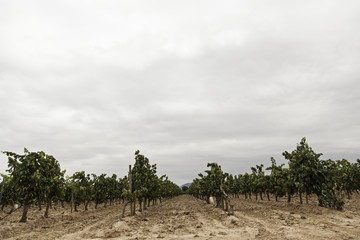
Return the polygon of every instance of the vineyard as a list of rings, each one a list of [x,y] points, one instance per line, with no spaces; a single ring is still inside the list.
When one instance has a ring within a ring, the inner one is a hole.
[[[109,178],[105,173],[98,176],[94,174],[85,174],[85,172],[77,172],[69,177],[64,178],[65,170],[61,170],[59,162],[54,157],[43,152],[30,152],[26,148],[23,155],[10,152],[4,152],[8,157],[9,167],[8,171],[10,175],[2,175],[3,179],[1,186],[1,193],[0,197],[1,211],[4,211],[4,206],[11,206],[10,211],[2,219],[13,213],[19,205],[22,207],[22,216],[19,222],[26,222],[28,217],[28,211],[30,207],[38,206],[40,212],[44,203],[46,209],[44,215],[45,219],[49,217],[49,210],[53,203],[58,204],[63,208],[65,202],[69,204],[72,212],[79,212],[78,208],[82,204],[87,212],[89,203],[93,202],[96,210],[99,204],[104,204],[104,206],[124,203],[122,217],[124,217],[126,207],[129,203],[130,209],[130,215],[134,215],[136,210],[136,203],[137,201],[139,211],[146,210],[152,202],[153,205],[165,199],[173,197],[182,193],[181,189],[177,185],[170,181],[166,175],[159,177],[156,174],[156,164],[151,165],[148,159],[138,151],[135,152],[135,163],[133,169],[129,165],[129,175],[119,179],[115,173]]]
[[[314,152],[312,148],[306,143],[306,139],[304,137],[293,152],[290,153],[286,151],[281,154],[288,160],[289,167],[285,169],[284,164],[277,165],[275,159],[271,157],[271,166],[265,169],[271,172],[265,175],[264,165],[256,165],[256,167],[251,167],[251,173],[240,174],[235,176],[223,172],[220,165],[216,163],[209,163],[210,170],[205,171],[206,175],[199,174],[199,178],[195,179],[188,190],[189,193],[199,198],[204,199],[209,202],[211,197],[215,197],[216,201],[216,205],[228,212],[230,206],[228,194],[238,197],[243,194],[245,198],[251,199],[254,195],[256,200],[265,198],[270,202],[270,195],[274,196],[276,202],[281,197],[287,196],[287,201],[290,202],[294,195],[298,195],[300,204],[303,204],[303,196],[307,204],[310,196],[314,195],[317,197],[319,206],[327,207],[341,210],[345,204],[344,199],[344,195],[351,200],[352,193],[360,191],[360,159],[355,163],[351,163],[345,159],[336,161],[319,159],[322,154]]]
[[[158,176],[156,164],[151,164],[148,158],[136,151],[134,164],[129,166],[128,175],[123,177],[89,174],[77,172],[70,176],[65,176],[66,171],[61,169],[59,162],[52,156],[42,152],[31,152],[24,148],[24,154],[4,152],[8,158],[8,174],[2,174],[0,201],[1,205],[0,216],[0,239],[101,239],[105,238],[126,239],[186,239],[195,237],[199,239],[254,239],[258,238],[267,239],[356,239],[360,232],[357,227],[360,223],[360,158],[355,164],[345,160],[319,160],[322,154],[314,152],[304,137],[292,152],[284,151],[283,155],[288,162],[288,166],[277,164],[275,159],[271,157],[271,165],[265,168],[263,164],[252,167],[250,173],[234,175],[224,172],[218,163],[208,163],[206,173],[200,173],[185,192],[165,176]]]

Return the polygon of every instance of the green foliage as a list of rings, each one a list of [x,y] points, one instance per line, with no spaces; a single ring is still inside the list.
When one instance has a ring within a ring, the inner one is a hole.
[[[20,155],[10,152],[4,152],[8,157],[9,169],[7,170],[12,178],[12,182],[18,201],[23,204],[29,204],[35,202],[35,200],[49,200],[60,195],[64,175],[65,171],[61,171],[59,163],[53,156],[45,154],[44,152],[29,152],[25,147],[24,151],[24,155]]]
[[[156,164],[150,164],[149,159],[140,154],[139,149],[135,153],[135,163],[133,168],[132,177],[133,188],[128,191],[129,181],[128,177],[118,178],[114,173],[110,178],[104,174],[99,175],[93,174],[87,174],[83,171],[77,172],[70,176],[64,177],[65,171],[61,171],[59,163],[54,157],[43,152],[30,152],[25,148],[23,155],[10,152],[2,152],[8,156],[8,169],[9,175],[1,175],[4,180],[3,189],[3,193],[0,200],[2,205],[12,205],[15,203],[19,203],[25,206],[22,220],[26,221],[27,210],[31,203],[38,203],[47,202],[48,206],[53,201],[70,202],[74,196],[75,211],[77,211],[77,206],[84,203],[87,211],[87,206],[90,201],[95,201],[96,205],[110,201],[110,204],[117,202],[121,198],[125,198],[131,201],[144,198],[150,200],[161,199],[175,196],[182,193],[180,188],[165,176],[159,177],[155,174],[157,169]],[[44,215],[47,217],[48,207]]]
[[[325,161],[318,158],[322,155],[321,153],[317,154],[312,149],[306,142],[304,137],[292,153],[284,152],[283,154],[286,159],[289,160],[289,166],[290,174],[292,175],[299,192],[309,195],[313,193],[318,196],[319,204],[321,206],[325,206],[338,209],[342,208],[344,204],[343,195],[344,184],[342,180],[348,171],[347,167],[350,166],[346,160],[335,162],[329,159]]]
[[[196,196],[204,196],[211,197],[209,196],[219,197],[223,196],[223,192],[221,191],[220,186],[224,183],[225,179],[229,176],[228,174],[224,174],[222,170],[221,171],[221,166],[216,163],[208,163],[206,167],[210,167],[210,170],[205,171],[206,175],[200,174],[199,175],[200,179],[195,179],[188,189],[189,193]]]
[[[297,146],[295,150],[290,153],[286,151],[282,154],[289,162],[289,169],[292,176],[293,176],[299,192],[303,193],[310,194],[314,192],[318,195],[321,191],[321,183],[319,183],[319,170],[321,170],[321,163],[319,158],[322,154],[315,153],[312,149],[306,142],[306,138],[303,138]]]
[[[288,192],[291,194],[293,194],[291,190],[289,191],[285,191],[287,190],[286,186],[287,176],[286,172],[283,168],[284,164],[278,165],[277,166],[276,161],[272,156],[271,159],[272,165],[265,169],[271,171],[269,178],[268,180],[267,178],[268,186],[268,191],[273,194],[277,197],[282,197]]]
[[[134,166],[132,170],[132,192],[138,199],[144,198],[152,200],[153,199],[160,199],[168,197],[172,197],[178,195],[182,193],[181,189],[175,184],[168,180],[168,179],[165,175],[159,178],[156,174],[157,170],[156,164],[151,165],[148,158],[143,155],[141,155],[139,149],[135,153],[135,162]],[[130,193],[126,190],[123,191],[123,196],[127,198],[133,198],[133,196],[129,196]]]
[[[25,147],[23,155],[10,152],[2,152],[8,156],[8,163],[9,169],[7,170],[10,174],[11,180],[8,184],[12,185],[13,191],[11,194],[15,197],[16,201],[23,205],[27,206],[36,201],[44,201],[48,202],[55,198],[60,196],[63,188],[62,187],[65,171],[61,171],[60,165],[54,157],[46,154],[42,151],[36,152],[29,152]],[[26,221],[27,215],[27,211],[25,207],[23,216],[21,221]]]
[[[90,178],[90,174],[86,175],[84,171],[80,171],[82,172],[77,172],[72,175],[70,179],[71,183],[71,188],[74,192],[74,197],[75,203],[76,205],[80,205],[82,203],[86,203],[84,202],[89,201],[93,198],[94,192],[94,188],[92,179]]]
[[[12,177],[2,174],[1,175],[4,181],[2,196],[0,204],[5,205],[10,205],[15,203],[17,199],[17,193],[15,183]]]
[[[262,164],[251,168],[251,174],[247,173],[234,176],[222,172],[220,167],[216,164],[207,164],[211,169],[205,171],[206,175],[200,173],[198,178],[194,179],[187,192],[198,197],[221,196],[219,189],[220,184],[223,182],[227,192],[237,195],[244,194],[246,198],[251,196],[251,194],[259,195],[262,200],[262,193],[270,194],[274,195],[276,199],[288,195],[288,202],[295,193],[304,194],[307,196],[314,194],[318,197],[319,205],[321,206],[340,209],[344,206],[344,194],[348,195],[350,199],[352,192],[360,190],[360,159],[355,163],[351,163],[344,159],[335,161],[331,160],[320,160],[321,153],[315,153],[313,149],[308,145],[304,137],[292,152],[283,151],[283,155],[288,162],[288,168],[285,168],[283,164],[277,166],[275,158],[271,158],[271,166],[265,169],[271,172],[265,175]]]
[[[106,180],[106,174],[102,174],[98,176],[97,176],[94,174],[92,174],[93,178],[94,197],[94,200],[96,204],[100,204],[104,202],[107,198],[108,199],[109,194],[108,189],[108,183]]]

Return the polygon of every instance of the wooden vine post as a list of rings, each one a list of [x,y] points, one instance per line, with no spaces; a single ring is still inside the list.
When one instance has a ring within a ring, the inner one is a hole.
[[[74,198],[74,191],[72,188],[71,195],[71,214],[73,212]]]
[[[130,194],[132,194],[132,174],[131,165],[129,165],[129,188]],[[131,201],[130,214],[131,216],[135,215],[135,197],[133,202],[133,197],[131,196]]]
[[[131,165],[129,165],[129,171],[128,175],[129,183],[129,190],[131,193],[132,189],[132,174]],[[123,218],[125,217],[125,213],[126,207],[128,203],[128,201],[126,198],[124,204],[123,208],[122,217]],[[130,213],[132,216],[132,203],[130,200]]]
[[[233,215],[234,214],[234,210],[233,207],[235,206],[230,204],[230,199],[224,190],[222,186],[222,183],[220,186],[220,190],[221,190],[223,194],[225,199],[225,203],[226,205],[225,209],[223,208],[226,212],[227,210],[229,215]],[[227,208],[230,207],[230,210]]]
[[[0,204],[1,202],[3,193],[5,181],[5,178],[3,178],[1,186],[0,197]]]

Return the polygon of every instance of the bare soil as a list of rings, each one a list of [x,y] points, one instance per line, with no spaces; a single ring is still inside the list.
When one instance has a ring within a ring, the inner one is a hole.
[[[109,206],[105,209],[102,205],[96,210],[93,205],[89,207],[89,211],[84,211],[82,207],[79,212],[71,213],[68,206],[64,209],[59,206],[55,209],[51,209],[49,218],[43,218],[44,210],[40,211],[35,207],[29,210],[29,218],[27,223],[19,223],[22,208],[0,221],[0,239],[37,239],[41,240],[56,239],[171,239],[298,239],[360,239],[360,195],[354,195],[352,200],[346,200],[344,210],[340,211],[318,207],[314,198],[309,203],[301,205],[295,200],[289,205],[284,198],[278,202],[272,201],[238,198],[231,198],[231,204],[234,204],[235,216],[229,216],[220,209],[188,195],[183,195],[150,207],[147,211],[137,212],[136,216],[127,216],[119,221],[114,223],[121,215],[122,205]],[[0,212],[0,217],[4,217],[9,209]]]

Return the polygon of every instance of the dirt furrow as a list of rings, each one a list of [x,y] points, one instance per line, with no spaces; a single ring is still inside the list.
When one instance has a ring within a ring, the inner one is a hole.
[[[359,239],[360,233],[360,195],[355,195],[352,200],[348,200],[343,211],[339,211],[318,207],[316,202],[300,205],[295,202],[288,204],[284,198],[277,202],[273,201],[237,198],[232,198],[231,202],[235,207],[235,215],[229,216],[223,211],[203,201],[188,195],[184,195],[164,201],[160,204],[152,206],[147,210],[142,212],[137,212],[135,216],[130,216],[127,210],[127,216],[114,224],[112,229],[109,228],[112,223],[121,216],[122,205],[110,206],[106,208],[102,206],[95,210],[92,205],[87,212],[82,210],[76,213],[70,213],[68,208],[61,208],[53,209],[49,218],[42,217],[43,213],[34,208],[29,213],[29,221],[25,223],[19,223],[21,211],[16,212],[0,223],[0,239],[36,239],[40,240],[57,239],[188,239],[192,238],[201,239],[308,239]]]

